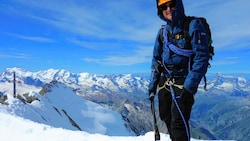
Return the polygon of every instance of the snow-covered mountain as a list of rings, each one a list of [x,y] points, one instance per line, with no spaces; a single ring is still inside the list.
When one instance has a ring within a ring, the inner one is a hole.
[[[103,107],[95,103],[86,100],[77,95],[73,90],[64,84],[56,81],[52,81],[51,83],[45,85],[42,91],[42,95],[32,91],[26,94],[16,96],[19,97],[14,99],[12,95],[7,93],[8,98],[5,105],[1,105],[0,110],[2,112],[9,113],[40,123],[59,128],[62,128],[70,130],[76,130],[85,131],[89,133],[95,133],[113,136],[116,135],[135,135],[125,125],[125,123],[120,114],[118,113]]]
[[[19,87],[20,94],[18,94],[17,98],[14,98],[12,94],[8,92],[12,85],[7,81],[12,77],[8,78],[3,75],[0,83],[1,93],[0,97],[5,99],[1,99],[4,103],[0,102],[0,132],[1,140],[13,141],[22,138],[22,140],[34,140],[38,141],[47,140],[74,141],[74,140],[95,141],[101,140],[106,141],[141,141],[154,139],[153,132],[149,132],[142,136],[135,137],[128,122],[118,113],[103,107],[98,104],[92,102],[84,99],[76,94],[75,90],[63,83],[56,80],[47,83],[37,92],[36,92],[41,86],[29,86],[29,85],[24,77],[19,77],[17,80],[22,82]],[[127,110],[141,109],[138,105],[134,105],[123,103]],[[167,134],[161,133],[161,140],[171,141]],[[29,80],[38,80],[37,78],[31,79],[32,73],[27,72]],[[191,139],[191,141],[199,141],[195,139]],[[7,74],[9,73],[5,72],[3,73]]]
[[[150,80],[144,77],[139,77],[131,74],[109,75],[101,75],[85,73],[81,73],[77,74],[61,69],[51,69],[34,72],[28,71],[22,68],[7,68],[0,76],[0,82],[5,83],[13,80],[13,73],[16,72],[16,80],[20,81],[19,85],[22,85],[22,92],[24,93],[25,86],[27,90],[34,89],[40,90],[44,84],[49,83],[53,80],[56,80],[63,83],[72,88],[81,96],[98,95],[101,93],[108,93],[125,94],[129,98],[133,97],[134,98],[147,98],[147,88]],[[235,91],[240,91],[241,94],[245,95],[249,94],[250,90],[250,81],[242,77],[226,76],[219,73],[207,81],[207,85],[208,91],[222,91],[231,92],[232,95],[235,95]],[[202,80],[199,88],[199,92],[203,93],[203,82]],[[5,89],[3,90],[9,92],[13,89]],[[213,93],[216,94],[222,94],[220,93]],[[32,88],[28,86],[34,87]]]
[[[227,76],[221,75],[223,74],[218,73],[214,78],[210,80],[208,85],[209,93],[210,94],[224,95],[237,96],[249,96],[250,92],[250,81],[243,77]]]
[[[7,68],[0,76],[0,91],[4,92],[13,93],[13,84],[9,81],[13,80],[13,75],[15,71],[16,77],[16,81],[21,82],[16,84],[17,92],[15,93],[26,93],[32,90],[38,93],[46,83],[49,83],[54,80],[63,83],[74,90],[77,94],[89,100],[100,104],[113,110],[118,112],[122,115],[125,120],[129,120],[130,125],[133,131],[138,135],[143,134],[152,129],[151,118],[143,119],[145,116],[149,117],[151,116],[150,109],[149,105],[146,105],[145,101],[147,98],[147,91],[148,81],[147,79],[131,75],[132,74],[110,75],[100,75],[85,73],[75,74],[65,70],[58,70],[50,69],[42,71],[35,72],[31,72],[21,68]],[[144,121],[147,123],[139,123],[136,121]],[[134,117],[134,113],[138,113],[138,116]]]
[[[127,126],[137,135],[142,135],[152,130],[152,114],[151,116],[149,101],[147,101],[148,94],[147,93],[147,88],[149,81],[146,77],[141,77],[130,74],[112,75],[100,75],[85,73],[75,74],[65,70],[59,70],[51,69],[35,72],[31,72],[21,68],[7,68],[0,76],[0,91],[2,95],[6,93],[10,94],[13,93],[13,84],[9,82],[13,81],[13,72],[16,73],[17,89],[17,94],[23,94],[32,92],[38,94],[40,92],[44,85],[51,83],[52,81],[59,82],[71,89],[78,95],[87,100],[94,102],[119,113]],[[217,120],[211,121],[210,116],[218,116],[213,114],[217,106],[222,110],[217,112],[223,112],[230,122],[234,123],[230,117],[234,117],[233,115],[229,115],[227,111],[223,110],[224,103],[228,108],[228,100],[234,100],[237,96],[237,103],[241,103],[240,100],[249,97],[250,91],[249,84],[249,80],[242,77],[223,76],[221,73],[209,78],[207,84],[208,91],[203,91],[203,83],[201,83],[198,93],[196,95],[196,103],[195,103],[191,121],[191,128],[195,128],[195,133],[193,133],[194,137],[200,137],[208,139],[222,139],[221,136],[225,139],[232,139],[237,138],[230,133],[239,131],[237,126],[237,130],[226,130],[230,136],[225,136],[224,138],[223,132],[217,133],[218,126],[216,126],[217,122],[222,122]],[[247,108],[242,108],[240,104],[234,105],[234,109],[238,112]],[[247,123],[246,116],[242,117],[238,116],[237,121]],[[164,128],[164,125],[158,121],[160,125]],[[236,127],[237,123],[230,125]],[[162,133],[167,129],[161,129]],[[207,119],[203,118],[206,113]],[[201,132],[205,134],[201,137]],[[206,135],[210,135],[214,135],[209,137]]]
[[[16,80],[20,81],[21,85],[25,85],[34,86],[40,89],[43,85],[52,81],[52,80],[56,80],[63,83],[76,90],[79,95],[91,95],[98,94],[101,92],[109,93],[110,92],[119,94],[124,93],[129,94],[133,93],[137,93],[137,95],[132,95],[139,98],[142,94],[147,92],[148,80],[128,74],[116,75],[95,75],[97,74],[92,75],[88,73],[84,73],[76,74],[70,72],[62,69],[60,70],[51,69],[35,72],[31,72],[21,68],[7,68],[0,76],[0,82],[8,82],[9,80],[13,80],[13,73],[16,72]]]

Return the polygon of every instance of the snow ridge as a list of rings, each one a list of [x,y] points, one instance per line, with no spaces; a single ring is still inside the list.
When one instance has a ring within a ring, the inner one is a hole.
[[[105,108],[95,103],[86,100],[77,95],[71,88],[62,83],[53,81],[53,83],[50,83],[51,89],[43,96],[35,92],[29,92],[28,97],[34,96],[36,99],[28,104],[27,99],[23,98],[25,100],[14,99],[9,93],[7,101],[8,105],[0,105],[0,112],[9,113],[13,115],[19,116],[36,122],[41,123],[52,126],[58,128],[62,128],[70,130],[77,130],[84,131],[90,133],[94,133],[108,135],[110,136],[121,135],[123,136],[134,135],[129,129],[125,127],[125,124],[120,114],[113,111]]]

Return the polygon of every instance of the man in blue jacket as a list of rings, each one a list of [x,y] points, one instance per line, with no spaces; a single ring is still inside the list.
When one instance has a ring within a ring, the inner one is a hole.
[[[182,0],[157,0],[158,16],[167,23],[162,29],[160,29],[156,38],[153,53],[151,69],[152,69],[151,78],[149,85],[149,96],[151,101],[154,100],[154,96],[158,91],[159,109],[160,117],[166,124],[172,141],[190,141],[190,135],[189,122],[191,110],[194,102],[194,95],[197,91],[200,81],[207,71],[209,57],[208,38],[205,26],[200,19],[196,19],[192,20],[189,25],[189,31],[187,31],[190,36],[189,40],[184,34],[183,24],[186,17],[183,5]]]

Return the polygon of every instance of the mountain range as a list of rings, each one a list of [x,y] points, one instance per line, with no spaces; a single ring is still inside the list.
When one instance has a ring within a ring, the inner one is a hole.
[[[148,100],[147,87],[150,80],[146,77],[142,77],[138,75],[126,74],[114,75],[116,74],[105,75],[101,75],[85,73],[75,74],[62,69],[57,70],[51,69],[35,72],[31,72],[21,68],[7,68],[0,76],[0,89],[1,95],[13,93],[12,87],[13,77],[13,73],[15,72],[17,81],[16,88],[18,94],[21,95],[33,93],[40,93],[41,96],[48,92],[48,86],[55,83],[59,83],[69,88],[79,96],[85,99],[101,105],[114,111],[119,113],[126,124],[127,129],[131,130],[135,135],[142,135],[149,131],[152,131],[152,117],[150,109],[150,104]],[[249,116],[250,118],[250,98],[249,100],[250,89],[249,80],[243,77],[227,76],[218,73],[214,76],[209,78],[207,87],[207,91],[203,90],[203,84],[200,85],[198,93],[196,95],[196,101],[194,105],[190,122],[192,134],[192,137],[203,139],[232,139],[246,141],[250,139]],[[167,132],[163,123],[158,120],[161,132]]]

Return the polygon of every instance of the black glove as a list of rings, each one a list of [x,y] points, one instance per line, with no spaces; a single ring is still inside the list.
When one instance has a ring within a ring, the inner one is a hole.
[[[149,100],[152,102],[154,99],[155,94],[152,92],[150,93],[149,94]]]
[[[190,102],[194,101],[194,99],[193,94],[188,91],[184,88],[183,89],[181,94],[181,98],[182,102],[186,103],[184,102]]]
[[[154,65],[156,71],[159,73],[163,72],[164,68],[159,60],[157,61],[158,63]]]

